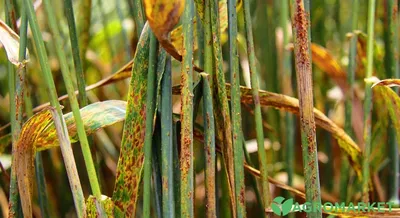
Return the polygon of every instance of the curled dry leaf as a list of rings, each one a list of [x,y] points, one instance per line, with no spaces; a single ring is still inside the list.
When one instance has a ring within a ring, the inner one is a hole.
[[[7,25],[1,20],[0,21],[0,42],[4,47],[6,51],[8,59],[11,63],[17,66],[18,66],[25,63],[20,63],[18,59],[19,59],[19,36]],[[28,50],[26,50],[26,55],[28,61],[29,58],[29,54]]]
[[[145,13],[150,26],[153,32],[161,44],[168,53],[176,59],[180,61],[182,60],[182,56],[178,52],[169,40],[168,36],[171,31],[179,21],[180,17],[183,12],[185,4],[185,0],[144,0],[143,3],[144,3]]]

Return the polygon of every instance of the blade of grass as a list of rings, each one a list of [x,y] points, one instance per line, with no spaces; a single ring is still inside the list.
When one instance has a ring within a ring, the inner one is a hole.
[[[66,87],[76,124],[79,139],[87,171],[92,192],[97,199],[101,199],[101,195],[100,186],[98,181],[96,172],[89,145],[81,115],[78,101],[74,92],[74,88],[66,57],[62,45],[62,38],[60,34],[59,25],[56,18],[54,13],[53,8],[49,0],[44,0],[44,4],[46,13],[48,18],[49,25],[54,39],[56,51],[61,68],[61,71],[64,79],[64,83]]]
[[[181,215],[182,218],[194,216],[194,183],[193,178],[194,174],[193,159],[193,101],[192,97],[193,93],[192,81],[193,71],[193,20],[194,8],[193,1],[185,1],[185,7],[182,18],[183,28],[184,46],[185,48],[182,55],[181,76],[182,92],[181,103],[182,107],[181,118],[182,125],[181,126],[181,151],[180,155],[181,173]]]
[[[143,180],[144,188],[143,193],[144,197],[143,202],[143,217],[151,217],[150,205],[151,203],[151,192],[152,158],[152,152],[153,140],[152,142],[153,134],[153,123],[155,111],[155,106],[156,74],[158,43],[156,38],[152,32],[150,34],[150,42],[149,65],[147,77],[147,84],[146,107],[146,124],[145,133],[144,156],[144,176]]]
[[[206,165],[205,168],[206,194],[207,216],[208,218],[217,217],[216,204],[216,184],[215,171],[216,167],[215,136],[215,128],[213,108],[211,91],[210,86],[208,80],[208,76],[205,74],[201,74],[202,78],[203,86],[203,124],[205,128],[204,135],[204,144]]]
[[[230,77],[232,85],[231,92],[232,126],[233,148],[234,170],[235,191],[236,213],[237,217],[246,217],[245,200],[245,196],[244,171],[243,167],[244,161],[242,145],[242,130],[240,95],[240,82],[239,69],[237,49],[237,22],[236,5],[236,1],[232,0],[228,0],[228,29],[229,37],[228,37],[230,53],[229,54],[229,61]]]
[[[293,12],[292,23],[294,40],[296,73],[299,101],[302,146],[303,154],[303,162],[307,202],[312,202],[312,204],[321,204],[321,200],[317,152],[317,147],[313,106],[312,70],[311,62],[310,39],[310,27],[309,6],[309,1],[295,0],[293,4]],[[322,215],[320,211],[314,211],[308,213],[308,217],[321,217]]]
[[[397,60],[399,54],[398,49],[398,0],[387,0],[386,3],[387,8],[386,13],[386,23],[385,28],[387,28],[385,31],[385,63],[386,76],[389,78],[399,78],[399,64]],[[388,188],[387,192],[389,195],[389,200],[395,202],[399,202],[398,192],[399,186],[399,160],[398,147],[396,137],[396,132],[390,119],[389,123],[388,134],[388,144],[389,148],[388,152],[390,160],[389,174],[392,179],[388,179]],[[397,87],[393,89],[398,93],[398,89]]]
[[[74,12],[73,7],[72,0],[64,0],[65,14],[67,19],[69,30],[71,46],[72,47],[73,59],[75,70],[77,80],[77,84],[79,93],[79,103],[81,107],[85,107],[88,103],[85,90],[86,83],[85,82],[85,77],[82,65],[80,50],[76,29]]]
[[[357,34],[352,34],[350,41],[349,54],[349,62],[347,76],[347,81],[349,85],[349,89],[348,89],[346,98],[345,107],[345,131],[349,136],[353,136],[352,119],[352,110],[353,112],[352,104],[354,96],[353,86],[355,81],[356,60],[357,52]],[[348,161],[343,154],[342,157],[340,183],[340,198],[342,202],[346,202],[347,198],[347,192],[349,176],[350,174]],[[358,16],[359,0],[352,0],[352,14],[351,18],[352,26],[352,31],[357,31]]]
[[[264,208],[269,208],[272,200],[271,194],[269,189],[267,165],[267,159],[264,146],[264,136],[262,120],[261,108],[259,98],[259,86],[258,71],[256,67],[256,59],[254,49],[254,45],[253,38],[251,17],[250,10],[250,5],[249,0],[244,0],[244,9],[245,21],[244,19],[246,33],[247,49],[248,56],[250,68],[251,79],[251,83],[253,94],[254,107],[256,130],[257,137],[258,153],[259,163],[261,175],[261,181],[262,193],[263,199],[261,203]]]
[[[362,189],[363,197],[363,202],[369,202],[369,182],[371,177],[370,172],[370,167],[369,162],[371,151],[371,121],[372,99],[372,91],[371,89],[372,81],[366,79],[365,84],[364,112],[364,139],[365,143],[364,148],[363,171]],[[368,9],[368,26],[367,30],[368,34],[367,47],[367,66],[365,78],[371,78],[373,71],[373,53],[374,31],[375,12],[376,0],[369,0]]]
[[[164,186],[163,195],[163,217],[168,218],[173,218],[175,215],[174,181],[173,155],[174,151],[172,140],[174,133],[172,125],[172,96],[171,91],[172,87],[171,74],[171,59],[168,55],[165,72],[162,79],[161,90],[161,107],[160,105],[161,113],[161,140],[162,162],[162,178],[163,184],[167,184],[167,187]]]
[[[42,75],[46,83],[47,89],[49,93],[51,105],[55,108],[58,117],[61,124],[61,128],[59,128],[57,132],[61,142],[61,138],[67,138],[61,147],[68,174],[68,176],[73,194],[75,205],[77,211],[78,217],[82,217],[83,213],[83,209],[85,205],[83,194],[77,174],[75,163],[73,159],[72,151],[68,153],[71,148],[67,134],[65,126],[65,121],[63,118],[60,106],[57,100],[57,95],[54,82],[48,62],[46,51],[33,6],[32,2],[28,0],[24,0],[25,12],[27,13],[29,22],[36,46],[38,54],[38,58],[42,69]],[[72,162],[70,162],[72,158]]]

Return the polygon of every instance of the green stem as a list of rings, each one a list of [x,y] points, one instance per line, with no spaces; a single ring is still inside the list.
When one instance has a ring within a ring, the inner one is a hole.
[[[254,46],[252,28],[250,9],[250,5],[249,0],[244,0],[244,5],[245,25],[247,44],[247,51],[249,60],[251,79],[252,92],[254,104],[254,109],[256,129],[258,150],[258,154],[260,170],[260,176],[263,200],[262,204],[264,208],[269,208],[272,200],[271,194],[269,188],[268,176],[267,163],[267,159],[265,150],[264,145],[264,134],[263,129],[261,109],[259,97],[259,85],[258,72],[256,66],[256,59],[254,50]]]
[[[39,27],[35,12],[33,6],[32,2],[29,0],[24,0],[23,4],[26,8],[26,13],[28,14],[28,18],[32,33],[36,45],[38,56],[39,61],[42,69],[42,76],[46,83],[48,93],[49,91],[51,105],[56,108],[56,112],[62,125],[62,129],[57,131],[61,137],[68,138],[65,134],[67,132],[65,123],[59,103],[57,97],[56,89],[49,65],[45,47]],[[68,166],[68,172],[70,184],[72,191],[78,216],[79,217],[83,217],[83,208],[85,208],[85,205],[83,193],[77,174],[76,166],[72,156],[71,158],[64,158],[65,165]],[[66,157],[73,152],[67,153],[71,148],[70,144],[62,144],[61,146],[62,152]]]
[[[77,34],[76,30],[75,19],[73,8],[72,0],[64,0],[65,12],[68,23],[70,37],[71,47],[72,47],[73,59],[75,70],[77,80],[77,84],[79,93],[78,95],[79,101],[80,106],[83,107],[87,105],[88,103],[86,94],[85,87],[86,86],[84,73],[80,54],[79,45]]]
[[[321,199],[319,175],[317,153],[316,130],[313,108],[313,99],[312,76],[311,60],[309,28],[310,23],[309,10],[308,12],[309,4],[304,4],[304,0],[295,0],[293,7],[292,25],[293,29],[294,43],[295,61],[300,113],[301,135],[303,158],[304,173],[306,194],[306,201],[315,204],[321,204]],[[308,213],[308,217],[322,217],[321,211],[316,210]]]
[[[240,91],[240,82],[239,69],[237,49],[237,22],[236,5],[236,1],[232,0],[228,0],[228,19],[229,47],[230,51],[229,56],[229,62],[230,76],[232,85],[231,90],[232,127],[233,145],[234,170],[235,190],[236,213],[237,217],[246,217],[245,202],[245,196],[244,171],[243,167],[244,161],[242,145],[241,114]]]
[[[16,143],[17,143],[22,125],[22,101],[24,97],[20,98],[20,94],[23,89],[23,81],[16,79],[17,76],[14,68],[10,61],[7,64],[7,70],[9,77],[9,82],[8,80],[9,87],[10,107],[11,132],[12,136],[12,153],[14,157],[16,150]],[[19,212],[21,208],[19,192],[18,191],[16,172],[17,168],[17,163],[14,162],[16,158],[11,158],[13,159],[10,175],[10,184],[9,207],[9,217],[14,217],[22,215]],[[8,25],[12,27],[15,32],[18,32],[18,29],[16,25],[15,12],[15,6],[11,0],[5,0],[6,16],[6,21]],[[25,17],[25,35],[21,35],[20,41],[19,56],[19,60],[25,60],[26,42],[26,15]],[[24,63],[18,69],[18,74],[22,73],[25,69]]]
[[[71,76],[68,65],[62,45],[62,39],[52,6],[49,0],[44,0],[44,4],[45,8],[48,18],[48,20],[54,39],[56,51],[60,64],[62,73],[69,98],[77,129],[79,139],[81,146],[84,159],[92,191],[94,195],[97,199],[101,199],[101,193],[92,157],[82,118],[80,113],[80,109],[75,92],[72,81]]]
[[[349,56],[349,62],[347,76],[347,81],[350,87],[348,91],[345,106],[345,130],[347,134],[351,136],[353,134],[352,123],[352,104],[354,96],[353,86],[355,81],[356,60],[357,52],[357,35],[353,32],[357,29],[358,17],[359,0],[353,0],[352,9],[352,29],[353,33],[351,37],[350,41]],[[342,154],[342,161],[340,181],[340,198],[342,202],[346,202],[347,198],[348,182],[350,173],[349,170],[350,170],[348,160],[346,156]]]
[[[163,190],[163,217],[168,218],[173,218],[175,215],[174,183],[173,153],[174,151],[172,140],[173,133],[172,120],[172,97],[171,64],[171,60],[168,56],[167,60],[165,72],[162,79],[161,90],[161,107],[160,105],[161,113],[161,140],[162,162],[162,176],[163,184],[167,184],[168,188]]]
[[[203,87],[203,112],[204,134],[204,139],[205,159],[206,163],[205,168],[206,194],[207,216],[209,218],[217,217],[216,202],[216,181],[215,174],[216,164],[215,135],[215,128],[213,108],[212,98],[210,86],[207,75],[202,73]]]
[[[397,13],[398,7],[398,0],[386,0],[387,8],[386,17],[385,44],[385,63],[386,76],[389,78],[399,78],[399,65],[397,60],[398,54],[398,17]],[[388,179],[388,191],[387,191],[389,199],[394,202],[399,202],[398,192],[399,186],[399,165],[398,142],[396,139],[396,133],[395,129],[391,120],[389,118],[388,139],[388,144],[389,148],[388,153],[390,161],[390,165],[389,172],[392,179]],[[395,91],[398,92],[398,88],[395,88]]]
[[[193,1],[186,1],[182,22],[183,24],[183,44],[185,48],[182,57],[183,57],[181,71],[181,78],[182,89],[181,102],[182,106],[181,119],[182,124],[181,129],[181,157],[180,159],[181,169],[181,218],[194,217],[194,185],[193,176],[194,172],[193,163],[193,98],[192,100],[193,90],[192,78],[193,72],[193,61],[192,63],[193,55],[193,18],[194,8]]]
[[[151,217],[150,209],[151,201],[151,197],[150,199],[151,192],[152,158],[152,146],[153,130],[153,126],[155,103],[156,75],[156,65],[157,59],[158,43],[156,38],[153,32],[151,32],[150,37],[150,42],[149,65],[147,79],[147,84],[146,117],[146,129],[144,149],[144,176],[143,181],[144,187],[143,194],[144,192],[143,209],[143,217]]]
[[[372,81],[366,79],[365,84],[364,115],[364,139],[365,143],[364,148],[363,173],[362,187],[363,197],[363,202],[369,202],[369,182],[371,177],[370,172],[370,168],[369,163],[371,151],[371,121],[372,99],[372,91],[371,87],[372,85]],[[368,29],[367,52],[367,61],[366,78],[371,78],[373,71],[373,52],[374,32],[375,10],[376,0],[369,0],[368,9]]]
[[[133,14],[134,14],[133,18],[135,23],[135,27],[138,39],[139,38],[140,38],[141,33],[144,26],[145,20],[145,15],[143,11],[142,0],[133,0],[134,1],[133,10]],[[131,0],[127,0],[130,1],[132,1]]]

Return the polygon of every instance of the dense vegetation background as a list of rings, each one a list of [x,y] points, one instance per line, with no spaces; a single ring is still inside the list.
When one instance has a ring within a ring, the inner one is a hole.
[[[398,0],[311,1],[307,0],[188,0],[184,1],[142,0],[68,0],[60,1],[0,0],[0,39],[4,49],[0,49],[0,208],[2,217],[60,217],[104,216],[173,217],[213,217],[274,216],[270,205],[275,197],[293,198],[297,202],[389,202],[399,205],[399,164],[398,151],[400,103],[397,87],[390,88],[399,85],[398,22]],[[355,215],[347,210],[329,214],[325,211],[324,216]],[[395,209],[378,215],[395,216],[400,212]],[[288,216],[302,217],[306,213],[292,213]],[[320,217],[322,213],[309,213],[308,217]],[[58,103],[57,98],[67,94]]]

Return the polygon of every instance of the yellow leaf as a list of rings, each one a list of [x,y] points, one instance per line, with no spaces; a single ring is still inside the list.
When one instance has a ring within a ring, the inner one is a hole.
[[[182,58],[178,52],[168,39],[168,35],[178,22],[183,12],[185,4],[185,0],[144,0],[143,3],[144,3],[145,13],[149,24],[153,32],[161,44],[167,52],[177,60],[181,60]]]

